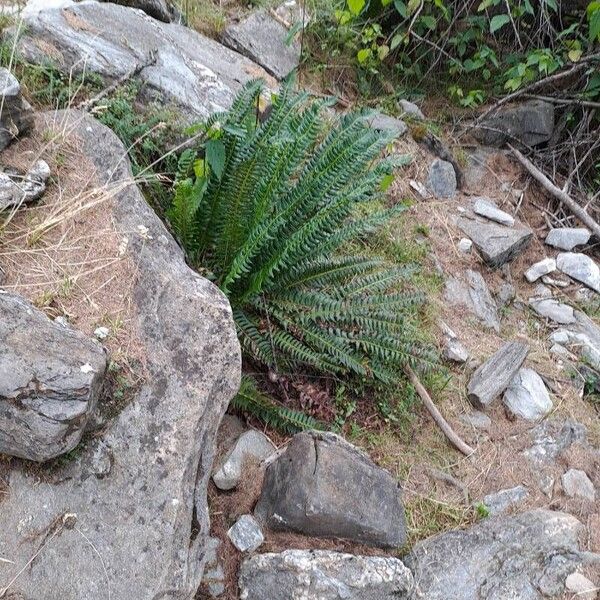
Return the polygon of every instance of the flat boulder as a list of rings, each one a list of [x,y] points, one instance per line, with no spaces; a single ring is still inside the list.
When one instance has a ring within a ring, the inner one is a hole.
[[[114,133],[85,113],[74,111],[49,112],[39,125],[78,151],[82,167],[95,176],[88,186],[112,198],[102,208],[103,227],[112,227],[116,241],[121,241],[123,265],[130,265],[121,282],[128,306],[127,330],[143,360],[131,396],[75,454],[44,472],[15,461],[3,474],[2,507],[0,511],[0,557],[0,580],[3,586],[12,581],[10,591],[25,598],[141,600],[175,599],[192,600],[199,588],[208,554],[209,534],[207,492],[218,427],[226,407],[239,386],[241,365],[240,351],[229,303],[217,287],[188,268],[182,251],[134,183],[125,148]]]
[[[414,584],[412,574],[399,559],[388,557],[354,555],[322,550],[287,550],[279,554],[271,553],[260,554],[244,561],[241,566],[239,580],[240,600],[281,600],[288,599],[317,600],[409,600],[413,598]]]
[[[0,452],[35,461],[45,461],[70,451],[80,442],[89,419],[95,408],[103,386],[107,364],[106,354],[100,345],[74,329],[56,324],[22,297],[0,291]]]
[[[252,13],[237,23],[230,24],[223,33],[222,40],[225,45],[247,57],[261,66],[270,74],[279,80],[283,79],[299,65],[301,51],[299,42],[294,38],[288,41],[291,32],[279,21],[275,19],[267,11],[261,10]]]
[[[188,121],[202,120],[215,113],[229,108],[237,91],[248,81],[257,77],[263,77],[269,82],[273,81],[263,69],[248,59],[187,27],[172,23],[163,23],[139,11],[115,4],[85,0],[77,3],[64,0],[54,7],[41,5],[24,12],[23,25],[18,39],[17,50],[23,59],[34,64],[51,65],[68,75],[77,75],[84,72],[97,74],[107,83],[113,82],[139,69],[136,77],[141,84],[141,99],[148,103],[154,102],[173,107]],[[7,35],[14,35],[17,30],[13,28]]]
[[[581,564],[579,537],[585,528],[573,515],[541,509],[537,509],[512,516],[499,516],[486,519],[466,530],[446,532],[416,544],[405,563],[412,571],[423,598],[430,600],[472,600],[476,599],[497,600],[539,600],[563,597],[565,579]]]
[[[335,434],[310,431],[295,435],[285,452],[267,468],[262,491],[254,514],[271,529],[293,531],[312,536],[346,539],[378,547],[393,548],[402,546],[406,540],[405,517],[398,483],[388,472],[378,467],[362,452]]]

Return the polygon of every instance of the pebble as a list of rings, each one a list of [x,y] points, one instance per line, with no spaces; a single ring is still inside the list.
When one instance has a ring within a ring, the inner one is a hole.
[[[233,545],[241,552],[252,552],[259,548],[265,540],[260,526],[256,520],[252,515],[247,514],[241,516],[235,524],[228,530],[227,534]]]
[[[561,481],[564,492],[571,497],[580,497],[595,502],[595,489],[592,482],[584,471],[577,469],[571,469],[562,475]]]
[[[467,238],[463,238],[459,241],[458,246],[459,250],[464,253],[468,253],[471,251],[472,247],[473,244],[471,240]]]

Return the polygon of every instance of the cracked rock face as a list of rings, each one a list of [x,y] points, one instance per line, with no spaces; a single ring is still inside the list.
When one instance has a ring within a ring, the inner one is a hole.
[[[129,239],[125,252],[135,266],[131,299],[131,325],[146,362],[143,376],[129,404],[74,456],[44,474],[44,480],[21,463],[11,463],[0,509],[0,556],[13,562],[0,562],[0,585],[12,580],[49,537],[56,532],[33,563],[17,577],[10,591],[29,599],[193,600],[199,587],[208,553],[208,519],[207,492],[217,430],[226,406],[240,385],[240,351],[229,304],[220,290],[186,266],[183,253],[135,185],[115,184],[133,180],[124,147],[110,130],[82,112],[72,111],[47,114],[46,127],[54,123],[68,134],[97,173],[99,187],[115,183],[112,205],[106,206],[118,235]],[[134,234],[141,224],[148,233],[144,236]]]
[[[241,600],[279,600],[288,599],[317,600],[408,600],[412,598],[413,580],[411,573],[400,560],[389,557],[358,556],[328,551],[312,550],[288,550],[278,554],[270,553],[258,555],[247,560],[242,563],[239,582]]]
[[[285,453],[268,467],[261,495],[255,510],[256,517],[274,530],[290,530],[313,536],[341,538],[379,547],[401,547],[406,539],[404,512],[398,483],[388,472],[378,467],[364,454],[337,435],[312,431],[298,434],[293,438]]]
[[[101,346],[79,332],[55,323],[20,296],[0,292],[0,453],[37,461],[45,461],[72,450],[80,441],[89,418],[95,407],[103,384],[107,363],[106,355]]]

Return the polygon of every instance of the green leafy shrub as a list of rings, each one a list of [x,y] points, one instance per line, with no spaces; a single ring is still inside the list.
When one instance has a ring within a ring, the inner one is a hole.
[[[411,316],[423,299],[420,293],[401,291],[401,283],[411,272],[411,267],[393,267],[377,257],[344,253],[349,242],[358,243],[403,208],[397,207],[363,215],[356,208],[380,194],[391,180],[392,161],[378,158],[392,139],[365,125],[365,114],[350,114],[328,129],[321,114],[328,101],[309,101],[307,94],[294,92],[288,83],[274,99],[268,117],[262,122],[257,112],[263,83],[255,81],[244,88],[228,113],[212,117],[207,124],[202,159],[188,151],[182,156],[173,205],[167,215],[191,262],[216,282],[229,297],[240,340],[247,357],[278,373],[321,372],[371,381],[394,383],[403,364],[423,367],[434,363],[434,355],[420,343]]]

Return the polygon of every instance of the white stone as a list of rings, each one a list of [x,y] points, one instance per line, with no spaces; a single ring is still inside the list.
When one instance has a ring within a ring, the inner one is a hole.
[[[510,227],[514,226],[515,221],[511,215],[500,209],[490,200],[480,196],[473,201],[473,211],[477,214],[491,220]]]
[[[591,236],[590,231],[584,228],[559,228],[555,229],[551,229],[545,240],[546,244],[547,244],[560,249],[569,251],[576,247],[576,246],[586,244],[589,240]]]
[[[569,282],[567,281],[556,279],[546,275],[541,278],[542,282],[546,285],[555,287],[564,288],[569,286]]]
[[[529,305],[540,315],[560,324],[571,324],[576,322],[573,308],[552,298],[529,298]]]
[[[546,258],[532,265],[525,273],[525,277],[531,284],[537,280],[541,277],[550,273],[556,270],[556,261],[552,258]]]
[[[213,475],[213,480],[216,486],[222,490],[231,490],[239,483],[244,465],[244,461],[249,458],[254,459],[260,462],[265,460],[275,452],[276,448],[264,434],[256,430],[252,429],[241,434],[218,467]]]
[[[580,253],[565,252],[558,255],[556,260],[557,268],[564,273],[574,279],[586,285],[600,294],[600,268],[591,258],[584,254]]]
[[[575,600],[597,600],[597,592],[599,588],[585,576],[576,572],[568,576],[565,581],[565,586],[568,591],[575,595]]]
[[[548,392],[544,383],[540,376],[534,370],[527,368],[521,368],[510,383],[504,394],[503,401],[509,413],[516,417],[522,418],[528,420],[537,420],[548,414],[552,410],[553,405]]]
[[[94,334],[97,339],[102,340],[106,339],[111,331],[106,327],[102,326],[95,329]]]
[[[472,247],[473,244],[471,240],[467,238],[463,238],[459,241],[458,246],[459,250],[464,253],[468,253],[471,251]]]
[[[420,108],[414,103],[404,99],[398,100],[398,102],[403,114],[411,117],[416,120],[424,120],[425,117]]]
[[[584,471],[577,469],[571,469],[562,475],[561,481],[564,492],[571,497],[580,497],[591,501],[595,501],[595,489],[592,482]]]
[[[559,329],[551,333],[551,334],[549,339],[554,343],[561,344],[563,345],[568,343],[570,339],[569,331],[563,329]]]
[[[241,516],[235,524],[228,530],[227,535],[235,547],[242,552],[252,552],[259,548],[265,540],[260,526],[256,520],[252,515],[247,514]]]

